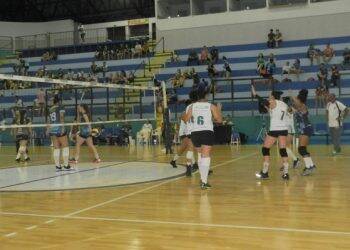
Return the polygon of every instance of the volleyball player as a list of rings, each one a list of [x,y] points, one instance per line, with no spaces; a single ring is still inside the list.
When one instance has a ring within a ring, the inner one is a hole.
[[[65,170],[70,170],[71,168],[69,164],[69,147],[67,133],[66,129],[64,125],[65,116],[65,112],[64,108],[60,103],[60,99],[58,95],[55,95],[52,100],[52,105],[49,110],[49,118],[51,126],[49,124],[49,133],[54,146],[53,155],[55,165],[57,171],[63,170],[60,162],[60,157],[62,153],[63,160],[63,169]]]
[[[23,160],[27,162],[27,161],[31,160],[30,159],[27,153],[27,148],[29,139],[32,132],[32,131],[31,127],[19,127],[13,129],[13,134],[15,135],[16,141],[16,145],[18,145],[17,155],[16,156],[15,161],[20,162],[23,155]],[[30,120],[27,116],[26,114],[26,110],[16,110],[15,112],[14,125],[20,125],[18,126],[25,125],[31,125],[31,121]]]
[[[82,125],[79,127],[79,131],[76,136],[76,147],[75,156],[71,161],[72,163],[77,164],[79,160],[80,154],[81,145],[85,142],[90,150],[92,151],[94,156],[94,160],[93,163],[100,163],[101,161],[99,155],[95,146],[94,147],[91,131],[92,131],[91,126],[90,124],[85,124],[87,125]],[[78,106],[77,121],[79,122],[86,123],[90,123],[91,120],[90,116],[90,112],[88,107],[86,104],[82,104]]]
[[[191,121],[185,122],[183,121],[184,116],[188,110],[190,104],[196,101],[196,96],[194,91],[191,91],[189,95],[190,99],[186,101],[186,109],[184,113],[182,114],[180,122],[179,135],[181,142],[181,144],[174,157],[170,164],[175,168],[177,167],[176,162],[179,157],[182,153],[186,152],[186,176],[191,176],[192,172],[193,171],[197,169],[193,152],[193,145],[191,139],[191,135],[192,125]]]
[[[270,149],[275,143],[278,139],[279,147],[279,152],[283,162],[283,170],[282,179],[289,180],[289,176],[288,169],[289,169],[288,156],[286,148],[287,138],[288,132],[288,128],[286,120],[286,116],[288,111],[288,105],[280,100],[280,98],[283,93],[279,91],[272,91],[270,95],[268,100],[261,97],[257,94],[254,86],[252,84],[252,95],[259,100],[259,105],[263,113],[269,112],[270,116],[270,128],[264,140],[264,143],[262,149],[262,153],[264,160],[262,169],[260,173],[256,173],[256,177],[260,179],[265,179],[270,178],[268,174],[270,162]]]
[[[309,116],[308,109],[306,103],[308,95],[308,90],[302,88],[299,92],[298,97],[292,97],[293,102],[293,106],[296,110],[295,115],[295,119],[296,119],[299,136],[299,143],[298,152],[303,158],[305,165],[302,175],[305,176],[312,174],[316,167],[314,164],[309,152],[307,151],[307,147],[309,144],[309,140],[313,133],[313,127],[309,119],[308,114]]]
[[[210,104],[207,99],[209,92],[209,88],[203,84],[200,84],[198,88],[197,93],[198,101],[190,105],[186,113],[183,117],[183,121],[187,122],[192,121],[191,139],[195,148],[198,153],[198,163],[201,180],[201,189],[208,189],[212,187],[208,182],[208,177],[210,166],[211,160],[210,156],[212,147],[214,143],[213,121],[218,123],[222,123],[221,104],[216,105]]]

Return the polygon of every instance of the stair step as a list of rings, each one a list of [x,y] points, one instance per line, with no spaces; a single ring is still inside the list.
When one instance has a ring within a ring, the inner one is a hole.
[[[133,81],[138,82],[147,82],[152,81],[152,77],[138,77],[140,78],[135,78],[135,80]]]
[[[172,52],[163,52],[165,53],[161,52],[157,52],[153,55],[156,57],[170,57],[172,54]]]

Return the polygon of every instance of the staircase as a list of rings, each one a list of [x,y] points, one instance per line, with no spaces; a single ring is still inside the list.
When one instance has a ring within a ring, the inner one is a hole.
[[[154,75],[158,74],[160,70],[165,67],[166,61],[170,59],[173,53],[169,51],[162,52],[155,52],[153,56],[149,58],[145,58],[145,62],[144,67],[142,67],[135,72],[135,77],[134,84],[141,86],[153,86],[153,81]],[[118,102],[119,101],[125,103],[124,110],[125,114],[133,113],[133,109],[136,104],[137,106],[145,92],[141,91],[126,89],[124,98],[119,98]],[[153,39],[147,42],[151,50],[157,51],[157,44]],[[125,118],[128,119],[127,115],[125,115]]]

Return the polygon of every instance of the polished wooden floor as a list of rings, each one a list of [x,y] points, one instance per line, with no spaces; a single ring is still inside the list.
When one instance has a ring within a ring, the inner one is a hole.
[[[274,162],[270,180],[257,181],[253,175],[261,167],[260,146],[245,146],[241,147],[217,146],[214,150],[212,161],[214,172],[210,179],[213,189],[206,191],[200,191],[198,173],[191,178],[186,177],[130,186],[55,192],[0,192],[0,249],[185,249],[350,249],[350,147],[345,147],[343,156],[331,157],[327,146],[314,146],[310,149],[318,168],[314,176],[304,177],[300,176],[300,169],[291,170],[291,181],[285,182],[280,177],[278,160],[275,148],[272,152]],[[158,147],[122,148],[101,147],[99,150],[104,160],[127,161],[132,160],[166,162],[171,158],[164,155]],[[31,150],[32,162],[27,166],[50,163],[51,152],[49,148],[36,148]],[[14,148],[1,147],[0,152],[0,168],[13,166]],[[85,150],[82,155],[87,155]]]

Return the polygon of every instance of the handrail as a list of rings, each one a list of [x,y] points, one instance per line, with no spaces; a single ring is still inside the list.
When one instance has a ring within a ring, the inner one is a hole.
[[[155,50],[160,43],[161,41],[162,43],[162,51],[164,54],[165,50],[165,38],[163,37],[161,37],[158,42],[157,41],[155,45],[152,49],[152,53],[156,52],[155,51]]]

